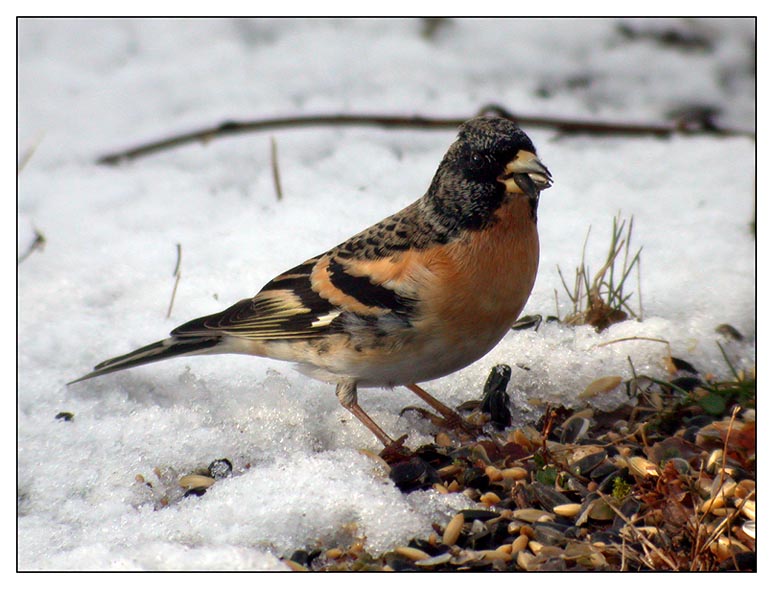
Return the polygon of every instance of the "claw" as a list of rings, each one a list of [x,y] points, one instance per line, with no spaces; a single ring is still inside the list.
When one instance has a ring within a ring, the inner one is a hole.
[[[402,409],[400,415],[410,411],[415,412],[422,418],[428,421],[441,430],[455,434],[459,438],[463,440],[469,440],[480,434],[481,430],[480,426],[469,421],[455,413],[450,414],[446,416],[439,416],[430,411],[420,407],[413,406],[409,406]]]
[[[390,465],[404,461],[413,456],[412,451],[403,445],[408,435],[403,435],[386,446],[379,454],[382,459]]]

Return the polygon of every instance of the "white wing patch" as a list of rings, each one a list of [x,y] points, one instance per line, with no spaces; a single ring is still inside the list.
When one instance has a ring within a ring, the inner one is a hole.
[[[315,328],[323,327],[328,325],[334,320],[341,315],[342,311],[333,311],[321,316],[320,316],[314,321],[310,325],[310,327]]]

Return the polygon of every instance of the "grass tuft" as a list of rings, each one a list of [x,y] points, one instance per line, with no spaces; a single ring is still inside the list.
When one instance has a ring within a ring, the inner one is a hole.
[[[571,289],[558,267],[559,275],[566,293],[572,304],[572,312],[562,320],[569,325],[593,325],[599,333],[614,323],[623,321],[632,317],[642,321],[642,305],[639,284],[641,247],[632,255],[633,216],[628,220],[619,220],[620,213],[613,218],[611,243],[604,262],[593,276],[586,262],[586,248],[591,229],[587,232],[582,251],[580,264],[575,271],[575,279]],[[634,294],[628,291],[627,284],[636,266],[637,274],[638,312],[631,307],[631,300]],[[557,295],[557,316],[558,312],[558,293]]]

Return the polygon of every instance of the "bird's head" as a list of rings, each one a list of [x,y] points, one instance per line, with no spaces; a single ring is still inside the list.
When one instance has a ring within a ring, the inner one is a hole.
[[[492,215],[507,198],[526,198],[532,202],[535,209],[541,191],[552,186],[551,174],[538,158],[532,141],[516,124],[508,119],[496,117],[478,117],[468,121],[461,126],[457,140],[451,145],[440,164],[426,196],[435,209],[450,225],[454,222],[466,228],[475,229],[486,226]]]

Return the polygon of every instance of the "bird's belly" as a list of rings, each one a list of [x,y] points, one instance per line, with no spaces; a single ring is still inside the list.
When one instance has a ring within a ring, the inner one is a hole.
[[[359,346],[348,336],[341,335],[330,339],[316,341],[277,341],[264,344],[263,355],[296,363],[296,368],[303,373],[320,380],[335,383],[344,378],[355,381],[360,387],[389,387],[427,381],[453,373],[479,359],[495,346],[508,330],[509,324],[504,327],[481,329],[469,338],[457,339],[453,342],[437,335],[410,339],[392,338],[380,341],[373,339],[364,346]]]
[[[474,339],[463,340],[450,344],[441,339],[432,340],[420,347],[409,345],[399,353],[383,359],[387,362],[371,363],[363,366],[357,377],[359,386],[370,387],[402,385],[427,381],[442,377],[457,371],[476,361],[492,349],[506,333],[507,329],[493,333],[479,332]]]

